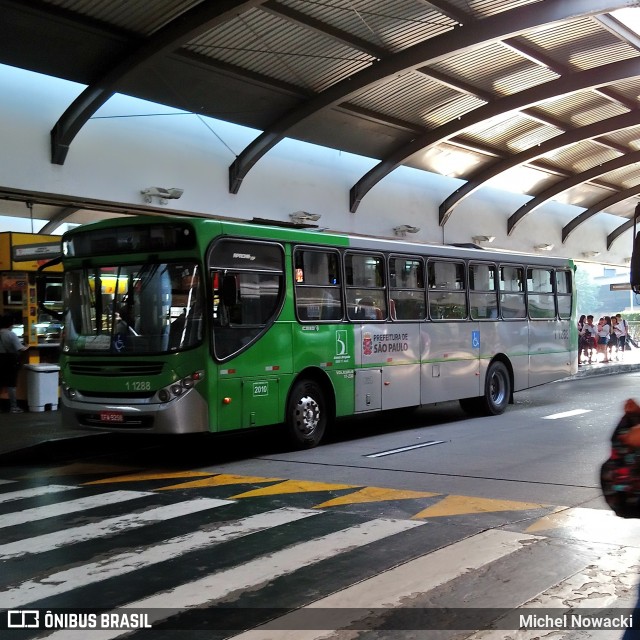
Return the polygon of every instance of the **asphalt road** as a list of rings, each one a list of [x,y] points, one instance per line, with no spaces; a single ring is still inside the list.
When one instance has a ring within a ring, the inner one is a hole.
[[[516,394],[516,403],[501,416],[469,419],[455,402],[408,412],[340,421],[325,444],[313,450],[290,452],[277,429],[217,438],[126,438],[103,435],[67,440],[54,458],[31,456],[0,469],[0,610],[28,611],[32,617],[96,608],[101,612],[139,612],[156,631],[138,630],[132,638],[273,640],[461,638],[495,640],[510,636],[530,640],[550,632],[555,639],[620,639],[620,629],[598,630],[522,622],[532,609],[558,620],[567,609],[589,616],[609,612],[605,621],[625,623],[636,601],[640,550],[640,522],[617,519],[601,498],[597,474],[625,399],[636,396],[640,372],[555,383]],[[42,637],[42,619],[28,631],[6,629],[0,614],[0,632],[16,639]],[[100,638],[120,637],[131,630],[113,625],[101,632]],[[49,627],[54,640],[68,637],[63,627]]]
[[[606,507],[600,496],[598,470],[608,453],[610,435],[621,414],[624,401],[629,397],[640,397],[640,372],[611,376],[586,378],[549,384],[515,394],[515,401],[502,416],[470,418],[460,408],[457,402],[448,402],[409,412],[399,411],[339,421],[322,446],[306,451],[290,451],[277,429],[219,437],[139,438],[120,440],[110,447],[106,438],[94,455],[88,454],[86,443],[82,444],[82,454],[91,459],[150,468],[198,469],[209,472],[294,478],[415,490],[455,493],[474,496],[542,502],[566,506]]]

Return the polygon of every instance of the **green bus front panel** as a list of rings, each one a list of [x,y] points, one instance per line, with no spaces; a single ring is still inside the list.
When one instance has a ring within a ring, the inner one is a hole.
[[[278,322],[243,352],[225,362],[216,364],[213,368],[216,381],[210,404],[210,424],[213,431],[224,431],[274,424],[282,421],[286,395],[292,376],[292,347],[291,324],[287,322]]]
[[[220,380],[219,386],[218,421],[218,430],[223,431],[274,424],[281,421],[282,409],[282,401],[280,395],[281,378],[273,376],[256,378]]]

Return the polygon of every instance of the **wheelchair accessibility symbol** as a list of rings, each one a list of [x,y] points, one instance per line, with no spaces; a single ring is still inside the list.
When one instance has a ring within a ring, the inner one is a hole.
[[[471,335],[472,339],[472,348],[475,349],[479,349],[480,347],[480,331],[472,331]]]

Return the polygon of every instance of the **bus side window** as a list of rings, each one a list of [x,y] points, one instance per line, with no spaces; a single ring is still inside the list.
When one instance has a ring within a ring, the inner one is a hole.
[[[554,294],[553,290],[554,272],[552,269],[542,268],[527,268],[527,300],[530,318],[535,319],[548,319],[556,317]]]
[[[356,318],[362,320],[380,320],[384,318],[382,311],[372,297],[362,297],[359,302],[356,309]]]
[[[349,319],[357,321],[366,320],[383,320],[387,314],[384,260],[382,254],[364,253],[349,253],[345,254],[345,280]]]
[[[323,251],[315,249],[305,249],[299,248],[294,255],[294,275],[296,310],[297,316],[300,321],[337,321],[343,318],[342,300],[340,290],[339,254],[334,251]]]
[[[494,264],[475,263],[469,264],[469,280],[471,316],[472,319],[494,319],[498,317],[498,304],[496,286],[496,268]]]
[[[420,320],[425,318],[425,303],[424,272],[422,259],[416,256],[390,256],[389,261],[389,276],[391,285],[390,292],[390,316],[392,320]]]
[[[428,266],[430,287],[434,285],[429,292],[429,314],[432,319],[467,319],[467,307],[465,285],[465,266],[463,262],[444,261],[429,261]]]
[[[505,265],[501,265],[499,271],[500,306],[503,319],[522,319],[526,318],[526,310],[524,286],[524,268],[520,266]]]
[[[284,298],[284,253],[281,246],[276,243],[238,240],[234,238],[222,238],[213,244],[209,252],[209,259],[213,280],[213,332],[215,357],[225,359],[237,353],[255,341],[276,319]],[[193,317],[194,327],[201,327],[202,313],[198,317]]]
[[[556,270],[556,291],[558,312],[560,319],[571,319],[572,299],[572,275],[570,271],[566,270]]]

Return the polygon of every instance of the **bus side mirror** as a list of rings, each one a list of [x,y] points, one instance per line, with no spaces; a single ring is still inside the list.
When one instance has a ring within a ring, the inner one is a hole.
[[[232,275],[225,275],[223,279],[222,290],[222,301],[225,306],[231,306],[237,304],[238,298],[238,292],[236,278]]]
[[[630,281],[631,289],[636,293],[640,293],[640,232],[635,236],[633,248],[630,266]]]
[[[636,207],[634,213],[634,223],[633,230],[634,234],[633,245],[630,267],[630,285],[634,293],[640,293],[640,233],[636,234],[636,221],[640,214],[640,202]]]

